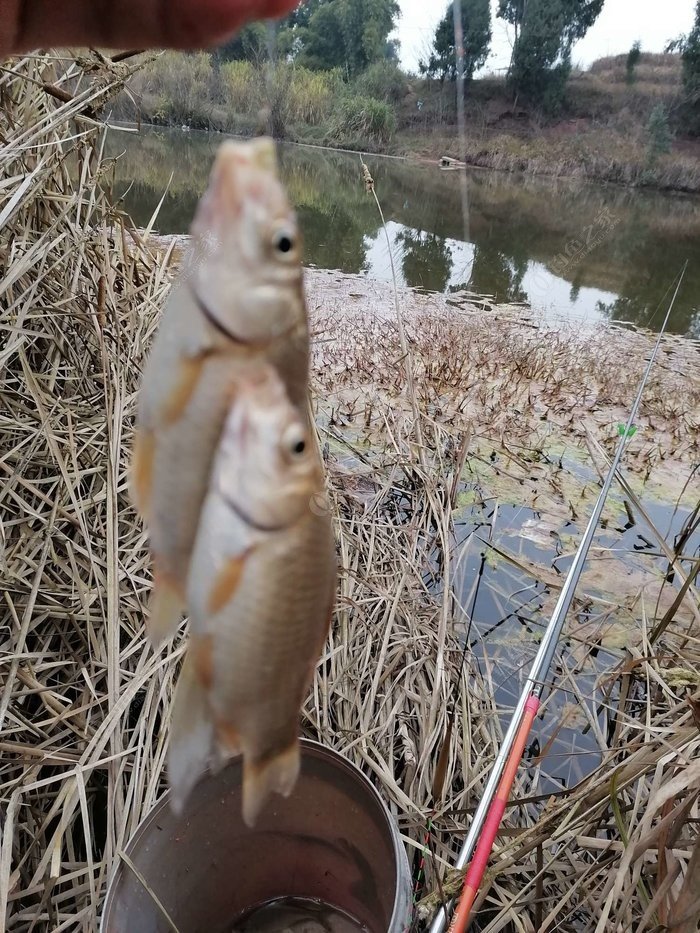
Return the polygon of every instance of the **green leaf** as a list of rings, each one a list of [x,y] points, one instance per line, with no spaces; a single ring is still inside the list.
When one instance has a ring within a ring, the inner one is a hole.
[[[633,425],[627,431],[627,437],[630,438],[634,436],[637,431],[637,427]],[[625,436],[625,424],[618,424],[618,436]]]

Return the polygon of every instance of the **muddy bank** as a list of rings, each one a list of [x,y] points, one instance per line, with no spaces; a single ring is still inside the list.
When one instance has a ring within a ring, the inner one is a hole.
[[[655,335],[611,325],[584,328],[575,323],[549,321],[517,305],[499,305],[466,293],[447,297],[402,288],[398,300],[407,328],[420,412],[438,428],[441,445],[429,450],[429,464],[441,471],[467,437],[470,445],[459,478],[458,506],[467,514],[488,499],[524,510],[527,518],[497,559],[516,561],[526,572],[556,589],[599,491],[599,479],[618,443],[618,426],[625,422]],[[696,343],[668,336],[644,395],[635,434],[625,456],[623,473],[629,488],[616,487],[607,503],[598,542],[582,582],[582,591],[624,609],[623,617],[631,619],[651,592],[659,593],[660,567],[645,554],[632,549],[625,538],[638,508],[666,519],[673,510],[690,512],[698,501],[700,483],[695,472],[700,452],[700,375]],[[360,474],[391,448],[383,412],[389,406],[411,423],[414,415],[399,374],[400,349],[394,322],[393,288],[364,278],[311,270],[307,275],[308,299],[316,338],[315,385],[319,422],[338,458]],[[675,596],[674,586],[662,586],[659,606],[670,605]],[[655,537],[643,518],[645,536]]]
[[[619,426],[625,422],[656,335],[611,324],[591,326],[543,317],[519,304],[497,304],[488,297],[461,292],[446,296],[409,288],[398,289],[399,310],[406,326],[417,399],[407,397],[392,285],[360,276],[307,268],[305,282],[314,338],[313,392],[321,438],[337,481],[370,495],[373,486],[364,482],[397,454],[385,411],[400,419],[407,437],[415,430],[415,407],[434,429],[425,451],[427,468],[442,473],[468,437],[468,449],[456,480],[456,505],[468,517],[490,500],[522,510],[524,519],[493,559],[507,562],[556,591],[599,490],[599,480],[616,448]],[[598,545],[583,577],[582,589],[591,599],[620,608],[619,618],[631,623],[653,592],[660,611],[674,602],[677,589],[664,583],[661,565],[646,552],[663,553],[662,531],[653,522],[691,514],[700,492],[696,468],[700,454],[700,395],[699,342],[667,335],[645,392],[633,437],[625,455],[623,473],[628,489],[617,484],[606,505]],[[654,544],[638,552],[630,545],[630,527]],[[687,601],[678,613],[689,621],[699,613]],[[176,243],[174,271],[186,236],[162,240]]]

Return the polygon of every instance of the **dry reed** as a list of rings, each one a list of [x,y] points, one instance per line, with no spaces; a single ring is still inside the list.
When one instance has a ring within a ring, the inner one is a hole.
[[[155,656],[144,639],[143,610],[150,584],[144,534],[127,499],[126,474],[140,367],[168,290],[177,244],[133,231],[103,193],[111,167],[101,160],[100,106],[122,87],[130,68],[93,53],[78,62],[43,56],[16,61],[0,80],[2,106],[1,303],[0,516],[4,602],[2,614],[0,914],[8,931],[95,930],[106,883],[131,833],[164,789],[164,755],[173,681],[183,641]],[[502,735],[496,694],[497,664],[460,663],[473,582],[463,575],[464,542],[455,532],[465,515],[464,492],[478,498],[465,512],[477,513],[483,500],[535,505],[557,528],[587,506],[595,482],[571,475],[559,446],[604,466],[617,419],[630,400],[649,336],[612,327],[586,334],[527,318],[522,309],[492,306],[487,299],[402,294],[406,338],[417,389],[407,398],[391,290],[359,278],[309,272],[307,289],[315,335],[314,404],[327,463],[342,569],[336,617],[304,713],[304,730],[352,758],[371,776],[398,818],[411,856],[421,863],[419,916],[453,880],[448,869]],[[657,565],[635,566],[631,583],[618,572],[585,576],[559,663],[560,682],[585,712],[601,749],[594,773],[542,801],[536,794],[546,757],[523,770],[499,840],[482,901],[481,927],[487,931],[669,929],[681,933],[693,929],[698,870],[700,661],[697,597],[686,540],[667,545],[660,531],[655,545],[673,571],[660,578]],[[670,337],[640,414],[644,438],[624,467],[631,509],[643,508],[655,483],[671,501],[693,498],[700,398],[696,347]],[[605,697],[587,696],[577,676],[611,616],[633,617],[638,635],[600,677]],[[508,573],[530,576],[546,596],[557,589],[556,572],[507,548],[493,514],[491,539]],[[600,701],[608,710],[605,733],[594,715]],[[600,541],[595,566],[615,555]],[[534,630],[546,615],[546,601],[531,617]]]

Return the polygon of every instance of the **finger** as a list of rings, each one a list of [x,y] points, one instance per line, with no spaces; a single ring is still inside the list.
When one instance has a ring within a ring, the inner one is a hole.
[[[209,47],[220,43],[248,21],[280,16],[292,9],[299,0],[0,0],[0,54],[13,54],[40,48],[62,46],[97,46],[116,49],[167,47],[181,49]]]

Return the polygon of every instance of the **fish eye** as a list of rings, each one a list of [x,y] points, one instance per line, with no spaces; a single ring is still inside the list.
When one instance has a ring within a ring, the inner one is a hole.
[[[277,253],[283,255],[287,255],[293,251],[295,244],[295,240],[292,234],[285,230],[280,230],[273,236],[273,246]]]
[[[307,439],[305,434],[300,426],[296,425],[290,425],[283,438],[283,443],[285,451],[294,459],[301,458],[306,452],[308,448]]]

